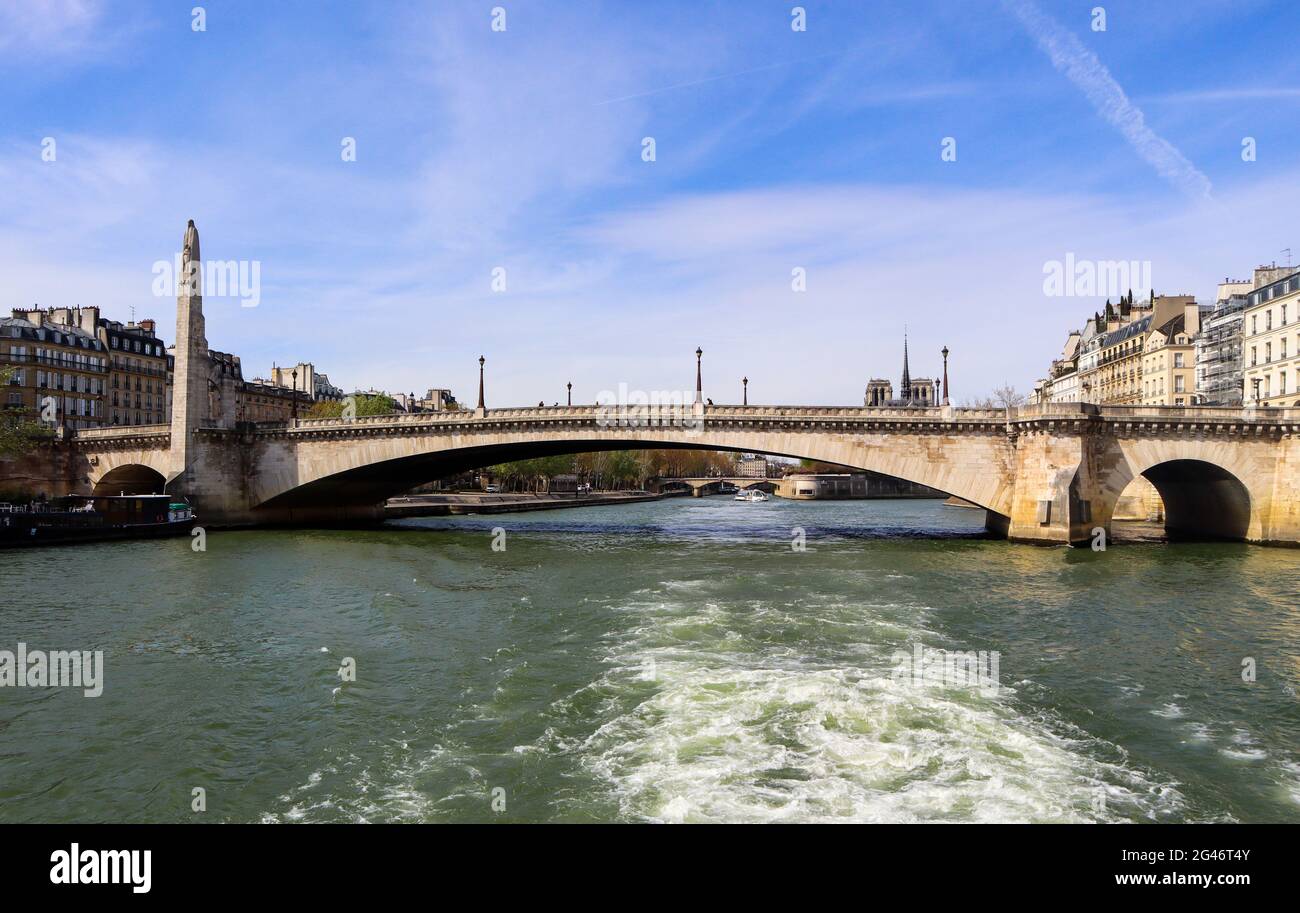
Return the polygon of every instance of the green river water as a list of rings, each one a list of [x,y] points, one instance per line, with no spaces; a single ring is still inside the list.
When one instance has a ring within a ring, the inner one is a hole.
[[[982,538],[983,514],[924,501],[738,503],[723,497],[495,516],[409,520],[368,531],[210,531],[205,553],[181,539],[0,552],[0,650],[103,650],[104,692],[93,699],[72,688],[0,688],[0,820],[225,822],[444,821],[1300,821],[1300,551],[1236,545],[1115,544],[1108,551],[1022,546]],[[898,675],[899,657],[916,647],[998,653],[997,689],[917,682]],[[356,681],[339,679],[345,657],[355,661]],[[205,790],[206,811],[192,811],[193,788]],[[493,528],[505,529],[505,551],[492,551]],[[796,526],[805,530],[807,551],[791,549]],[[1242,681],[1245,659],[1254,660],[1256,681]]]

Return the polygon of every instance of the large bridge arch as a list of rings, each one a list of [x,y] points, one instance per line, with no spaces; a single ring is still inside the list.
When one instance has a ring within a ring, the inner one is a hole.
[[[1001,424],[991,424],[986,434],[977,426],[958,435],[938,423],[927,429],[909,427],[905,433],[885,428],[873,431],[827,429],[724,427],[602,428],[591,422],[560,423],[554,429],[468,424],[462,430],[412,429],[410,433],[380,436],[333,424],[327,433],[313,436],[309,423],[301,434],[290,431],[262,444],[268,450],[257,457],[262,468],[250,494],[250,508],[263,514],[366,504],[373,505],[431,479],[478,467],[516,460],[589,451],[678,448],[757,453],[843,465],[912,481],[955,496],[1008,517],[1014,484],[1014,453]]]

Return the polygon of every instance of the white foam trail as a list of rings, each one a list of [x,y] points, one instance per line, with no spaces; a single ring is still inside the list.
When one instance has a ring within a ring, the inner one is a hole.
[[[805,612],[767,618],[743,636],[725,631],[729,616],[714,603],[695,606],[649,601],[640,605],[649,618],[611,658],[617,665],[600,684],[613,689],[653,660],[656,691],[632,710],[607,722],[579,748],[590,770],[606,781],[626,818],[670,822],[863,821],[869,822],[1150,820],[1181,810],[1184,800],[1172,786],[1156,784],[1127,767],[1093,760],[1074,742],[1017,715],[1007,687],[994,699],[964,689],[916,688],[894,682],[881,634],[897,636],[898,621],[864,607],[859,614],[860,640],[873,644],[853,666],[815,662],[773,640],[785,625],[820,623]]]

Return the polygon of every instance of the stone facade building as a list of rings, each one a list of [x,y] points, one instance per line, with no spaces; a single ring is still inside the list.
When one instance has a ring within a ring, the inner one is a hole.
[[[1107,333],[1100,341],[1097,367],[1092,379],[1093,391],[1099,403],[1117,405],[1138,404],[1141,399],[1141,369],[1143,349],[1146,337],[1151,325],[1151,316],[1146,316],[1135,322]]]
[[[165,344],[156,336],[156,323],[151,319],[124,324],[104,318],[97,318],[98,335],[108,348],[112,365],[109,383],[108,424],[120,425],[164,424],[171,418],[167,384],[168,360]]]
[[[764,456],[755,456],[751,458],[747,457],[739,459],[736,464],[736,476],[743,478],[772,478],[777,474],[774,468]]]
[[[1292,271],[1288,276],[1276,279],[1251,291],[1246,298],[1246,306],[1243,313],[1244,399],[1247,405],[1272,406],[1292,406],[1300,403],[1300,325],[1297,312],[1300,308],[1300,271]]]
[[[1186,406],[1195,404],[1196,377],[1195,372],[1195,338],[1199,330],[1199,309],[1193,300],[1184,313],[1171,318],[1158,328],[1151,331],[1146,338],[1142,360],[1142,405]]]
[[[105,423],[105,398],[110,370],[109,356],[97,333],[98,310],[94,308],[13,309],[11,317],[0,320],[0,363],[13,371],[4,389],[2,406],[22,410],[34,419],[41,418],[43,413],[58,426],[74,429],[98,428]]]
[[[1038,382],[1035,399],[1039,402],[1076,402],[1080,400],[1079,377],[1079,361],[1082,345],[1082,334],[1078,331],[1071,331],[1062,350],[1062,356],[1052,362],[1048,377]]]
[[[273,366],[270,379],[271,384],[289,390],[297,390],[309,393],[312,401],[342,401],[345,395],[342,389],[330,383],[328,376],[316,370],[314,364],[301,362],[290,368]]]
[[[1154,296],[1148,301],[1134,304],[1131,293],[1121,298],[1119,304],[1106,303],[1105,309],[1089,318],[1082,331],[1070,334],[1061,358],[1053,362],[1050,374],[1036,386],[1039,402],[1085,402],[1107,405],[1135,405],[1147,402],[1149,385],[1143,384],[1144,368],[1162,363],[1145,357],[1153,333],[1158,335],[1162,347],[1177,336],[1169,322],[1179,317],[1199,328],[1199,314],[1194,296]],[[1185,378],[1177,383],[1186,389],[1179,394],[1189,406],[1195,401],[1194,332],[1185,334],[1184,349],[1176,354],[1171,350],[1165,351],[1166,360],[1192,372],[1192,381]],[[1173,385],[1172,376],[1165,379]]]

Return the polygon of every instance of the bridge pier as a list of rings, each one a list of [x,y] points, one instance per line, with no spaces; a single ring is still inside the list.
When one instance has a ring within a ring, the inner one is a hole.
[[[1011,431],[1014,447],[1013,485],[1010,514],[1006,522],[1006,536],[1012,541],[1050,545],[1081,545],[1090,542],[1094,526],[1093,505],[1101,500],[1094,489],[1088,456],[1090,437],[1085,431],[1083,423],[1072,423],[1072,427],[1058,427],[1056,422],[1042,425],[1017,426]],[[1109,525],[1109,510],[1104,522]]]

